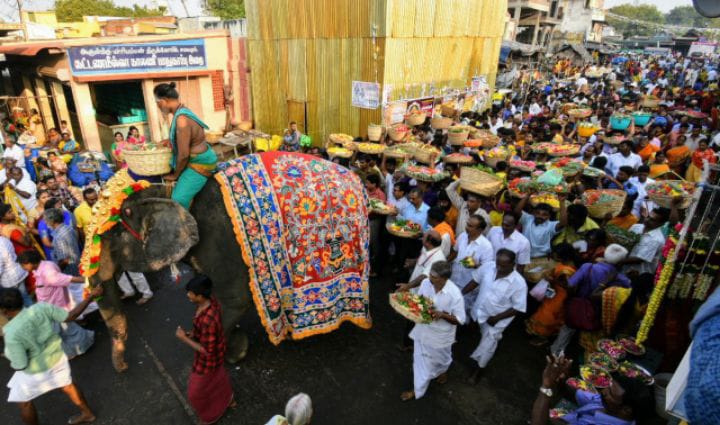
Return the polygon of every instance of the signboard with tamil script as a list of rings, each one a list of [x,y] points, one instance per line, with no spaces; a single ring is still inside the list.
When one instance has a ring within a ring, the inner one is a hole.
[[[207,62],[204,41],[203,39],[191,39],[137,44],[116,44],[70,47],[68,52],[72,73],[77,76],[102,75],[125,73],[143,73],[174,72],[207,69]]]

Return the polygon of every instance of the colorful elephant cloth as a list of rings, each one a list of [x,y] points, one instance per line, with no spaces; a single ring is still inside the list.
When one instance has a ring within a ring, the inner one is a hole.
[[[220,165],[220,171],[215,176],[223,192],[224,202],[250,274],[250,286],[258,313],[271,341],[276,345],[287,337],[299,339],[336,330],[344,320],[366,329],[370,327],[368,275],[369,271],[367,197],[360,179],[346,168],[316,157],[296,153],[268,152],[246,156]]]

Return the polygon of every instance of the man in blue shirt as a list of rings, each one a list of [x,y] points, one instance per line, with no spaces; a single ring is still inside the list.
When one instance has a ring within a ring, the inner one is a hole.
[[[423,194],[420,189],[416,188],[410,191],[408,198],[410,204],[408,205],[400,211],[400,216],[405,219],[413,222],[419,224],[424,232],[430,229],[430,227],[427,222],[427,213],[429,209],[429,206],[423,202]]]

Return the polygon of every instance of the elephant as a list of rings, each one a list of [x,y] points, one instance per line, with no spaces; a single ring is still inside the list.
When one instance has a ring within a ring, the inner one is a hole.
[[[245,311],[253,303],[249,285],[249,271],[242,259],[241,249],[236,241],[231,221],[225,210],[219,183],[211,178],[197,195],[189,211],[170,199],[166,186],[155,185],[131,195],[123,202],[120,214],[123,222],[102,234],[102,249],[97,273],[92,276],[92,284],[105,283],[105,294],[98,302],[101,314],[110,332],[112,340],[112,364],[119,373],[128,368],[124,355],[127,336],[127,320],[121,308],[120,293],[117,284],[107,284],[114,280],[125,270],[143,272],[157,271],[180,261],[187,262],[197,272],[205,273],[213,282],[214,293],[221,305],[223,313],[223,325],[227,341],[227,362],[235,363],[243,359],[247,353],[248,339],[244,332],[236,326]]]

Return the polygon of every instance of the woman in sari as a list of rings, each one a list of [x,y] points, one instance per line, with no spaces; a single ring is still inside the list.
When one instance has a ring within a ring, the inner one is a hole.
[[[0,204],[0,235],[1,235],[9,239],[12,243],[17,257],[26,251],[35,250],[33,243],[31,234],[25,226],[20,226],[15,214],[10,205],[2,203],[4,204]]]
[[[115,161],[117,169],[122,169],[128,166],[122,158],[122,153],[125,148],[127,143],[123,136],[119,131],[114,134],[114,141],[111,146],[111,150],[112,156]]]
[[[651,143],[647,137],[641,137],[639,144],[639,149],[637,153],[640,156],[644,163],[648,162],[654,153],[660,150],[660,147],[655,145]]]
[[[36,193],[36,197],[38,201],[35,207],[28,212],[28,221],[27,225],[29,232],[39,239],[40,235],[38,229],[38,225],[40,220],[42,219],[45,208],[46,203],[51,197],[47,190],[40,190]]]
[[[676,146],[667,150],[666,154],[669,164],[671,170],[679,175],[683,175],[685,165],[691,154],[690,149],[685,145],[686,137],[685,135],[680,135],[676,142]]]
[[[655,154],[651,164],[650,165],[650,169],[649,178],[655,179],[664,175],[671,172],[671,170],[666,160],[666,156],[663,151],[659,151],[655,153]]]
[[[547,271],[545,277],[549,282],[548,288],[553,290],[555,294],[552,298],[545,297],[538,309],[526,322],[526,331],[531,335],[536,336],[529,342],[533,345],[540,346],[547,343],[547,338],[557,335],[564,323],[565,309],[565,303],[567,299],[567,279],[575,273],[577,254],[572,245],[565,243],[553,247],[553,258],[556,262],[555,268]]]
[[[216,299],[212,297],[212,283],[208,277],[203,275],[197,275],[190,280],[186,286],[187,295],[190,301],[196,305],[196,310],[193,322],[193,328],[191,332],[186,332],[179,325],[176,331],[176,337],[194,350],[195,354],[188,385],[188,399],[203,424],[212,424],[218,421],[224,414],[228,407],[234,407],[233,393],[228,373],[224,365],[226,345],[222,324],[220,306]]]
[[[129,127],[129,128],[126,140],[127,143],[135,145],[143,145],[146,141],[146,137],[140,134],[138,128],[134,126]]]
[[[692,154],[691,161],[685,176],[686,180],[693,182],[700,182],[702,175],[703,163],[706,159],[710,164],[714,164],[718,161],[714,151],[709,148],[707,139],[703,139],[698,142],[698,149]]]

